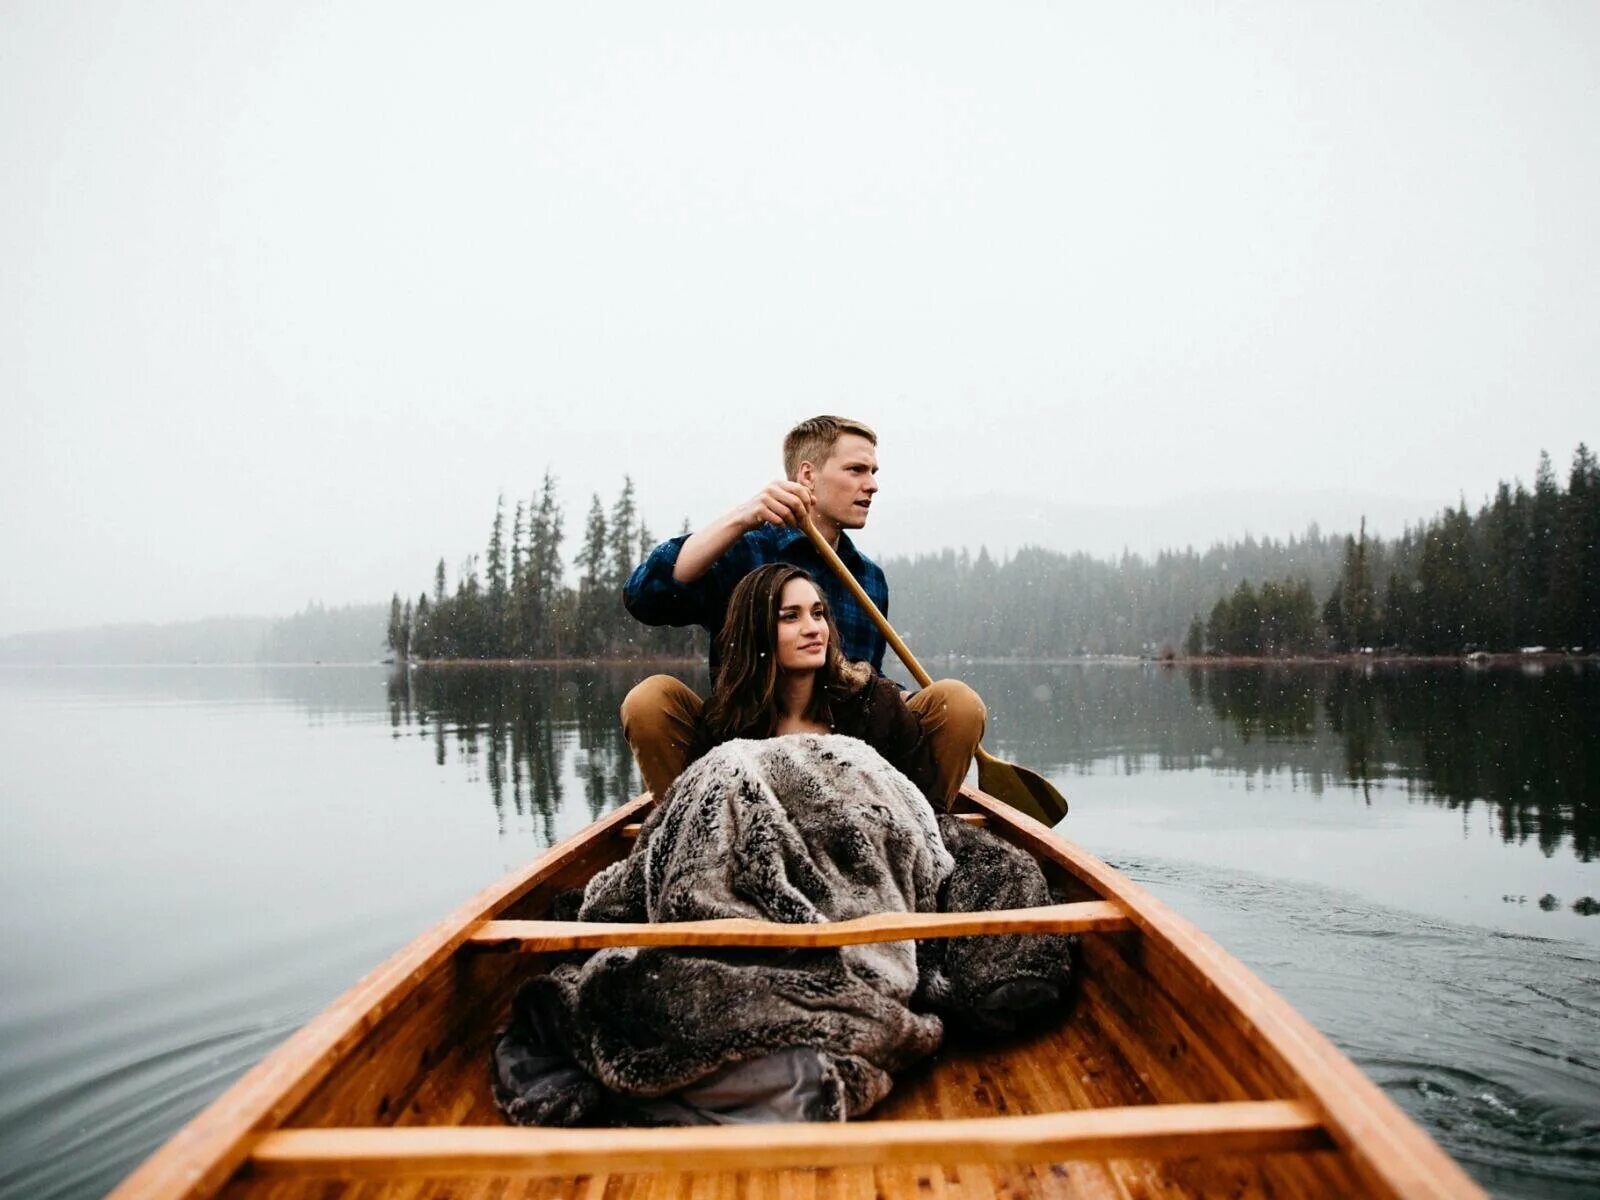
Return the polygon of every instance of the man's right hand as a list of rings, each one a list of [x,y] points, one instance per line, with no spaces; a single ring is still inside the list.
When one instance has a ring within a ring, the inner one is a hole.
[[[772,481],[748,503],[745,514],[745,528],[753,530],[764,524],[798,526],[802,517],[812,510],[815,502],[812,491],[804,485],[787,479]]]
[[[753,498],[692,535],[681,545],[672,573],[674,579],[683,584],[701,578],[727,549],[744,534],[769,524],[776,526],[798,526],[802,517],[813,509],[815,501],[812,491],[804,485],[790,480],[778,480],[769,484]]]

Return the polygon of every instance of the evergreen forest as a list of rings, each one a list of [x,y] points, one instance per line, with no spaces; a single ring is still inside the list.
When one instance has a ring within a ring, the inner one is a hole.
[[[1003,559],[963,550],[885,560],[896,627],[919,654],[1007,658],[1062,658],[1088,654],[1301,655],[1371,649],[1423,654],[1600,647],[1600,469],[1591,450],[1578,446],[1564,482],[1542,453],[1531,486],[1502,482],[1475,512],[1463,500],[1393,538],[1324,534],[1316,527],[1284,540],[1256,538],[1113,560],[1027,547]],[[391,601],[387,641],[398,657],[428,659],[700,658],[705,654],[705,631],[651,628],[634,621],[621,606],[621,585],[655,543],[627,478],[611,506],[592,496],[568,581],[563,556],[566,522],[554,477],[547,472],[537,494],[515,505],[508,525],[503,499],[496,509],[486,551],[461,563],[452,589],[443,559],[435,567],[431,590]]]
[[[706,635],[699,629],[650,628],[635,621],[622,607],[621,590],[630,573],[657,542],[637,510],[633,482],[625,477],[620,493],[608,509],[597,494],[592,497],[573,562],[577,578],[567,581],[565,552],[566,520],[554,476],[547,471],[537,493],[515,505],[508,525],[503,496],[497,504],[485,553],[468,557],[458,568],[453,589],[442,557],[435,565],[431,588],[403,601],[397,593],[390,602],[387,643],[400,659],[557,659],[692,658],[706,654]]]

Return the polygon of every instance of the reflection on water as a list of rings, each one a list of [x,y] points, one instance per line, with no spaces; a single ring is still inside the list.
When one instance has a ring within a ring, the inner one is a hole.
[[[1534,842],[1548,855],[1565,848],[1587,863],[1600,854],[1600,672],[1578,665],[1534,675],[1514,669],[1272,667],[1122,668],[1077,664],[1025,668],[972,663],[961,670],[990,706],[991,748],[1041,770],[1092,772],[1112,759],[1124,773],[1206,769],[1252,776],[1286,771],[1295,785],[1319,796],[1328,787],[1400,781],[1409,796],[1453,810],[1488,807],[1505,842]],[[441,766],[451,745],[469,761],[479,761],[496,810],[553,817],[564,801],[555,730],[576,730],[584,802],[595,817],[642,788],[615,714],[639,673],[633,669],[543,670],[452,668],[393,672],[388,681],[389,716],[397,737],[409,731],[429,736]],[[311,683],[315,673],[285,673],[280,682]],[[683,678],[703,691],[705,676],[688,671]]]
[[[1588,863],[1600,852],[1600,671],[1579,663],[1534,675],[1516,669],[1275,667],[1160,668],[1065,664],[1024,668],[969,663],[960,672],[981,691],[990,708],[991,748],[1042,770],[1094,772],[1113,760],[1124,773],[1208,769],[1250,776],[1287,772],[1296,786],[1319,796],[1326,788],[1398,780],[1413,798],[1456,811],[1488,806],[1505,842],[1533,841],[1548,855],[1564,848]]]
[[[458,667],[395,671],[387,682],[389,719],[396,738],[411,733],[431,740],[435,765],[444,766],[452,750],[463,762],[479,766],[503,829],[508,807],[519,817],[537,817],[548,843],[555,840],[555,817],[564,805],[563,742],[576,735],[576,755],[569,763],[591,820],[644,790],[618,718],[622,699],[640,676],[636,668],[615,668],[568,670]],[[705,680],[688,671],[683,677],[693,686],[704,687]]]

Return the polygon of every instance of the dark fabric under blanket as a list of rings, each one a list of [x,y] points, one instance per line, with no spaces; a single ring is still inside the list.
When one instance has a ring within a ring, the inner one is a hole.
[[[917,946],[920,986],[914,1004],[942,1015],[950,1032],[984,1039],[1004,1036],[1060,1017],[1070,1003],[1075,939],[1069,935],[1040,934],[1032,935],[1001,935],[918,942]],[[1040,866],[1031,856],[988,831],[943,814],[937,820],[955,866],[942,885],[939,909],[950,912],[978,912],[1037,907],[1056,903]]]

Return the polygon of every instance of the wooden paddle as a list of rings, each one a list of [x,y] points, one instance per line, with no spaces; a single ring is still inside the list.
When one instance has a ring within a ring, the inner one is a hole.
[[[1068,811],[1067,801],[1053,785],[1035,772],[993,757],[980,746],[975,749],[980,790],[1051,827],[1063,819]],[[929,687],[934,682],[833,549],[818,531],[808,513],[801,516],[801,527],[819,553],[849,589],[883,634],[889,644],[921,687]]]

